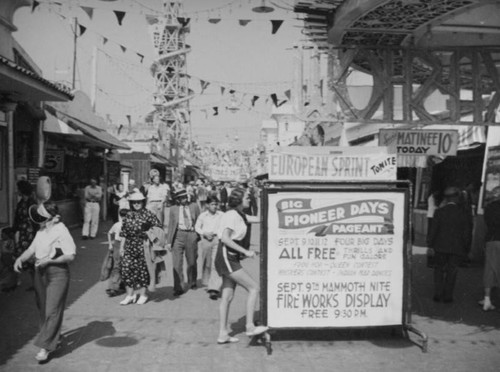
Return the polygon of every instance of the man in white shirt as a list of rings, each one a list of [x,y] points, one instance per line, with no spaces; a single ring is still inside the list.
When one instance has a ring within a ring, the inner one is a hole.
[[[218,210],[218,199],[214,196],[208,196],[206,202],[206,211],[202,212],[196,221],[195,230],[201,238],[198,244],[198,246],[201,252],[202,266],[202,285],[207,286],[207,291],[211,300],[216,300],[218,297],[222,283],[222,280],[215,269],[215,258],[219,241],[217,234],[219,227],[219,223],[223,213]]]
[[[86,186],[84,192],[85,205],[84,212],[84,221],[82,229],[82,239],[93,239],[96,237],[99,225],[100,202],[103,195],[101,186],[97,185],[97,181],[94,177],[90,181],[90,185]]]
[[[164,220],[164,209],[166,205],[168,190],[165,184],[160,184],[160,175],[158,170],[154,169],[150,171],[151,182],[148,186],[146,190],[146,195],[147,199],[146,204],[146,209],[147,209],[154,213],[161,223],[163,224]]]

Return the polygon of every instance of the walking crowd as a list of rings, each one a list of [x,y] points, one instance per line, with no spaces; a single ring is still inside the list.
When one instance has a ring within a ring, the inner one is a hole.
[[[126,189],[121,183],[110,188],[109,211],[114,223],[108,233],[108,250],[101,272],[101,279],[108,282],[106,292],[109,297],[124,295],[118,305],[145,305],[153,294],[166,269],[166,257],[171,254],[172,260],[175,298],[181,296],[187,291],[197,289],[199,285],[206,288],[209,300],[220,300],[220,324],[217,344],[236,343],[238,339],[229,335],[228,313],[237,283],[248,291],[246,319],[246,333],[250,338],[265,333],[268,328],[254,323],[254,314],[259,292],[259,285],[244,269],[239,262],[243,259],[256,257],[257,252],[250,249],[250,222],[260,222],[257,205],[258,189],[252,184],[225,183],[217,185],[200,179],[186,184],[175,182],[171,186],[160,182],[159,170],[151,169],[149,182],[138,188],[132,180]],[[14,290],[19,284],[19,273],[26,269],[30,274],[40,315],[40,331],[35,343],[40,349],[35,358],[40,362],[46,362],[51,352],[61,345],[61,330],[70,274],[69,265],[76,257],[76,244],[60,216],[57,205],[53,202],[40,200],[28,181],[19,181],[18,186],[20,197],[16,213],[15,226],[2,229],[0,265],[0,284],[3,291]],[[83,215],[82,240],[93,239],[98,235],[100,208],[103,191],[94,178],[83,192]],[[198,283],[198,251],[202,264],[201,283]],[[184,278],[184,259],[187,265]]]
[[[258,187],[253,184],[226,183],[217,185],[200,179],[186,184],[175,182],[171,185],[160,182],[159,170],[151,169],[148,182],[138,188],[132,179],[127,187],[119,183],[110,188],[109,211],[114,223],[108,233],[108,252],[101,268],[101,280],[107,280],[108,297],[125,296],[116,303],[121,306],[146,304],[165,274],[167,256],[172,258],[173,296],[180,297],[187,291],[205,287],[210,300],[219,300],[219,329],[216,341],[221,344],[239,342],[230,334],[229,311],[236,286],[240,285],[248,292],[246,311],[246,335],[253,337],[266,333],[268,327],[254,323],[254,313],[259,293],[259,285],[241,265],[241,259],[257,257],[258,252],[250,249],[250,224],[261,222],[257,205]],[[30,278],[40,316],[40,331],[35,343],[40,349],[35,358],[40,362],[47,362],[50,353],[61,345],[61,329],[70,276],[69,264],[73,261],[77,252],[73,238],[61,218],[56,203],[41,197],[27,181],[18,181],[19,197],[14,226],[2,228],[0,252],[0,286],[3,291],[14,290],[19,284],[19,273],[26,269]],[[476,199],[471,190],[448,187],[441,193],[432,192],[429,201],[427,244],[431,253],[428,265],[434,269],[433,301],[448,303],[453,302],[453,294],[459,267],[468,267]],[[491,289],[500,286],[500,186],[491,191],[484,213],[487,230],[485,248],[484,297],[478,302],[485,312],[496,309],[491,300]],[[82,239],[92,239],[98,235],[101,199],[104,193],[94,178],[84,190]],[[201,281],[198,282],[198,253],[201,260]],[[187,266],[184,272],[184,260]]]

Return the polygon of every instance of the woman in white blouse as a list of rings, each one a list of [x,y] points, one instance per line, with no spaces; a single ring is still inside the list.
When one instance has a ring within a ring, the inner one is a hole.
[[[219,310],[220,324],[217,342],[221,344],[237,342],[237,338],[229,336],[228,314],[230,305],[234,295],[236,284],[240,285],[248,291],[246,310],[246,335],[252,337],[266,332],[269,328],[265,326],[254,326],[254,314],[259,292],[259,286],[241,265],[240,260],[247,257],[256,257],[256,252],[249,249],[250,243],[250,222],[259,222],[259,217],[245,215],[242,210],[249,207],[250,199],[248,192],[242,189],[234,189],[230,194],[228,201],[229,210],[221,217],[218,236],[220,240],[215,263],[216,270],[223,279],[221,301]]]
[[[34,282],[37,304],[40,314],[41,325],[39,334],[34,344],[41,348],[35,358],[40,362],[47,362],[50,353],[56,349],[60,341],[63,316],[69,285],[70,276],[68,264],[73,261],[76,253],[76,247],[74,241],[67,228],[60,220],[57,205],[53,202],[46,202],[39,205],[33,205],[29,210],[30,218],[36,223],[40,224],[40,228],[30,246],[15,262],[14,269],[19,273],[22,269],[23,263],[34,258],[35,264],[35,278]]]

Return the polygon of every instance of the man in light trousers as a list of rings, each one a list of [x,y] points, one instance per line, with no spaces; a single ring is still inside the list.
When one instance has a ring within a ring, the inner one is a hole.
[[[84,214],[84,221],[82,231],[82,239],[93,239],[96,237],[99,225],[100,203],[103,195],[101,186],[97,185],[97,181],[94,177],[90,181],[90,185],[86,186],[84,192],[85,203]]]

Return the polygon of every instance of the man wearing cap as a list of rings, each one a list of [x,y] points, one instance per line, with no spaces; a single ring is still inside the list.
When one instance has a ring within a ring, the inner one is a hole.
[[[159,221],[163,224],[164,220],[164,208],[165,208],[168,195],[168,185],[160,183],[160,172],[156,169],[152,169],[149,174],[151,182],[145,189],[146,198],[147,198],[146,204],[146,208],[155,214]]]
[[[197,275],[197,271],[198,243],[199,237],[194,228],[197,219],[200,213],[200,209],[196,203],[188,203],[188,196],[186,190],[181,190],[176,192],[174,196],[176,204],[170,208],[167,238],[167,247],[170,247],[172,253],[174,284],[174,295],[179,296],[184,292],[183,287],[183,260],[185,255],[187,263],[187,275],[188,287],[192,289],[196,289]]]
[[[84,190],[85,207],[84,208],[84,221],[82,229],[82,237],[84,240],[90,238],[92,239],[96,237],[99,225],[100,202],[103,196],[102,189],[97,183],[97,179],[93,178],[90,181],[90,185],[86,186]]]
[[[458,271],[458,266],[465,255],[467,251],[467,241],[468,221],[463,208],[459,206],[460,190],[456,187],[449,187],[445,189],[443,206],[436,210],[433,219],[430,232],[428,238],[428,247],[434,249],[435,253],[434,272],[434,301],[449,303],[453,302],[453,293]]]

